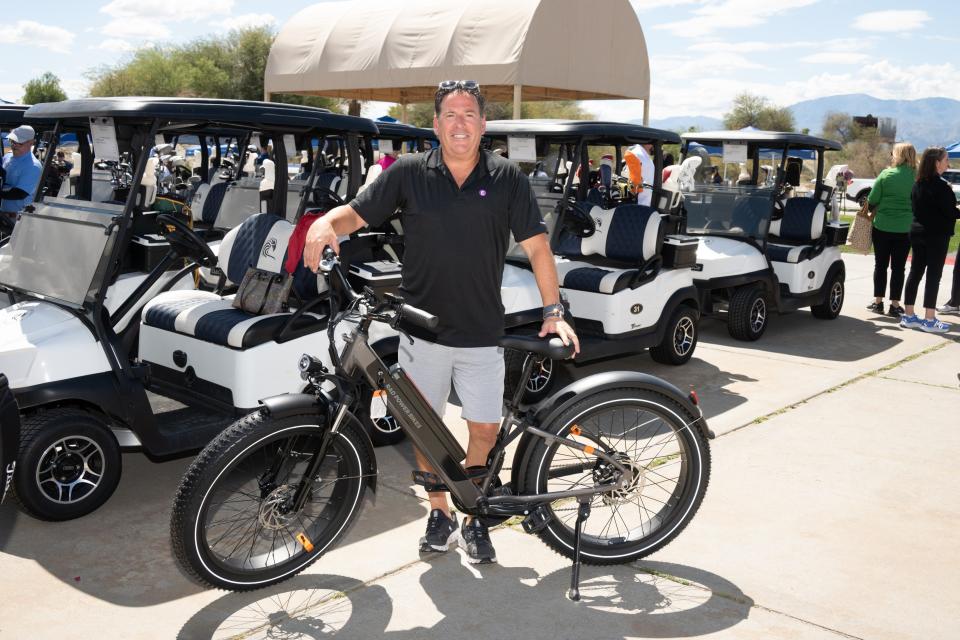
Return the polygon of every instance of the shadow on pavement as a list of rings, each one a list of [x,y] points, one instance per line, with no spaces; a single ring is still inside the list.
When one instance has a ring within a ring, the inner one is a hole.
[[[717,575],[683,565],[655,562],[609,567],[584,567],[581,589],[582,601],[574,604],[564,596],[570,581],[567,567],[542,576],[525,567],[483,566],[477,573],[463,565],[458,554],[452,553],[430,560],[428,570],[419,577],[423,593],[403,592],[395,605],[388,591],[392,578],[385,578],[382,584],[364,585],[355,580],[333,575],[301,576],[267,589],[253,592],[228,594],[199,611],[182,628],[178,638],[315,638],[335,636],[346,638],[385,638],[389,640],[446,640],[453,637],[556,638],[692,637],[717,632],[731,627],[746,619],[754,602],[735,585]],[[431,600],[441,618],[436,624],[393,631],[386,630],[396,609],[401,625],[436,614],[417,615],[424,596]]]
[[[788,355],[828,361],[851,362],[874,356],[894,346],[900,342],[896,337],[880,334],[881,330],[888,329],[885,320],[896,323],[893,318],[878,318],[878,322],[863,320],[842,315],[832,321],[813,318],[809,311],[800,310],[792,313],[772,317],[765,333],[755,342],[739,341],[729,336],[725,324],[715,319],[706,319],[701,322],[701,340],[714,345],[729,346],[757,352]]]
[[[86,594],[117,605],[132,607],[150,606],[184,597],[203,590],[181,573],[171,551],[169,528],[172,500],[181,479],[193,457],[158,463],[150,462],[142,453],[124,453],[123,458],[123,476],[116,492],[104,506],[86,517],[64,522],[40,521],[20,513],[9,503],[0,507],[0,548],[5,553],[35,561],[52,575]],[[383,503],[380,508],[389,510],[389,517],[374,516],[368,512],[376,507],[368,491],[364,506],[341,545],[351,544],[412,521],[424,519],[424,512],[417,501],[381,489],[375,499]]]

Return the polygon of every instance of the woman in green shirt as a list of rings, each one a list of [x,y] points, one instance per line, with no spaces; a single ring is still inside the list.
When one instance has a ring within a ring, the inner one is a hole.
[[[898,143],[892,149],[892,165],[883,170],[875,181],[868,199],[872,221],[872,235],[875,258],[874,281],[874,302],[867,307],[872,311],[883,315],[883,298],[887,282],[887,270],[890,269],[890,303],[888,314],[897,318],[905,311],[900,302],[904,283],[905,267],[910,248],[909,232],[913,217],[911,202],[911,194],[916,174],[916,151],[911,143]]]

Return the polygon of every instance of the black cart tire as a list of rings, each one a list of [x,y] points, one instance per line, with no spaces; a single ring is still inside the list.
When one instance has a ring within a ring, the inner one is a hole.
[[[204,448],[188,469],[174,498],[171,521],[171,538],[174,555],[183,570],[199,584],[237,591],[244,591],[269,586],[298,574],[314,562],[347,532],[362,504],[366,484],[364,475],[371,466],[362,436],[349,421],[342,424],[312,484],[307,502],[298,513],[284,508],[300,482],[307,463],[325,431],[315,415],[306,414],[275,419],[258,411],[238,420]]]
[[[703,499],[710,476],[710,451],[704,436],[694,423],[697,418],[678,402],[664,394],[646,389],[622,388],[599,392],[573,405],[543,428],[550,433],[590,445],[613,456],[633,473],[633,480],[621,490],[594,496],[591,502],[591,514],[584,524],[581,550],[583,562],[597,565],[626,563],[653,553],[673,540],[692,519]],[[521,472],[524,495],[588,486],[602,481],[612,468],[598,458],[556,441],[550,444],[539,438],[524,457]],[[551,522],[538,534],[546,544],[561,555],[572,558],[574,553],[574,528],[578,507],[576,499],[560,499],[547,505]]]
[[[833,275],[828,284],[825,300],[820,304],[811,306],[811,312],[813,316],[819,319],[834,319],[838,317],[842,309],[845,295],[845,282],[843,273],[838,272]]]
[[[735,290],[730,298],[727,321],[728,331],[735,339],[747,341],[754,341],[760,338],[767,328],[769,317],[769,307],[761,287],[748,285]]]
[[[11,495],[25,513],[42,520],[59,521],[74,519],[93,512],[108,500],[118,485],[121,475],[122,460],[119,445],[105,422],[95,414],[80,408],[66,407],[39,411],[24,417]]]
[[[664,334],[664,338],[659,345],[650,348],[650,354],[653,360],[662,364],[681,365],[690,360],[698,342],[698,316],[695,310],[685,305],[680,305],[672,314]]]

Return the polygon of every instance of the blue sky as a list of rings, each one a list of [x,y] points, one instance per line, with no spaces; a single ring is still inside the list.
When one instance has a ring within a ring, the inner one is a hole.
[[[722,115],[735,94],[746,91],[765,96],[781,106],[829,94],[866,93],[879,98],[908,99],[938,96],[960,99],[960,66],[953,62],[960,43],[960,21],[954,2],[919,0],[912,3],[860,0],[631,0],[643,28],[651,61],[651,114],[655,118],[683,115]],[[277,0],[81,0],[68,3],[39,0],[4,7],[4,35],[0,40],[0,98],[18,100],[25,82],[47,70],[58,74],[69,97],[82,97],[86,90],[85,72],[98,66],[118,63],[136,47],[165,42],[181,42],[251,24],[272,24],[278,28],[311,1]],[[642,103],[629,101],[587,102],[587,108],[601,118],[627,120],[641,117]],[[364,112],[370,116],[382,113],[385,105],[370,105]]]

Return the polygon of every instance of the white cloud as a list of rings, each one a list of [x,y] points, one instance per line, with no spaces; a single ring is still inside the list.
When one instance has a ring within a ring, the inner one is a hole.
[[[61,80],[61,87],[70,99],[86,96],[88,94],[89,84],[87,80],[80,78],[65,78]]]
[[[68,52],[76,34],[63,28],[20,19],[14,25],[5,27],[4,31],[6,43],[24,43],[48,49],[52,51],[64,53]]]
[[[828,40],[806,41],[776,41],[772,42],[756,41],[742,41],[736,42],[714,41],[693,44],[688,47],[688,51],[701,51],[710,53],[721,52],[749,53],[764,52],[795,48],[806,49],[817,51],[824,49],[835,51],[859,51],[870,48],[874,45],[876,37],[859,37],[857,38],[840,38]]]
[[[115,19],[134,18],[153,21],[201,21],[217,15],[228,15],[233,11],[234,0],[113,0],[99,10]]]
[[[11,102],[19,102],[19,101],[23,94],[23,89],[21,85],[13,83],[0,83],[0,99],[1,99]]]
[[[630,3],[636,12],[641,13],[645,11],[666,7],[674,7],[679,5],[692,4],[702,4],[705,0],[630,0]]]
[[[873,57],[864,53],[859,53],[840,51],[823,51],[800,58],[801,62],[813,64],[835,65],[856,64],[861,64],[870,61]]]
[[[254,27],[272,26],[278,21],[273,15],[265,13],[261,14],[252,13],[248,13],[213,23],[212,24],[225,30],[239,30]]]
[[[162,23],[141,18],[124,18],[112,20],[101,29],[101,34],[119,39],[129,38],[134,40],[155,39],[164,39],[171,36],[171,30]]]
[[[923,10],[890,10],[865,13],[857,17],[853,24],[854,28],[867,31],[886,32],[902,32],[921,28],[930,20],[930,16]]]
[[[123,52],[135,51],[136,47],[126,40],[118,38],[108,38],[95,47],[94,48],[107,51],[124,53]]]
[[[694,17],[684,20],[656,25],[652,28],[666,30],[683,37],[700,37],[724,29],[751,27],[765,23],[769,18],[796,8],[806,7],[821,0],[781,0],[769,3],[761,3],[754,0],[709,0],[699,8],[692,11]]]

